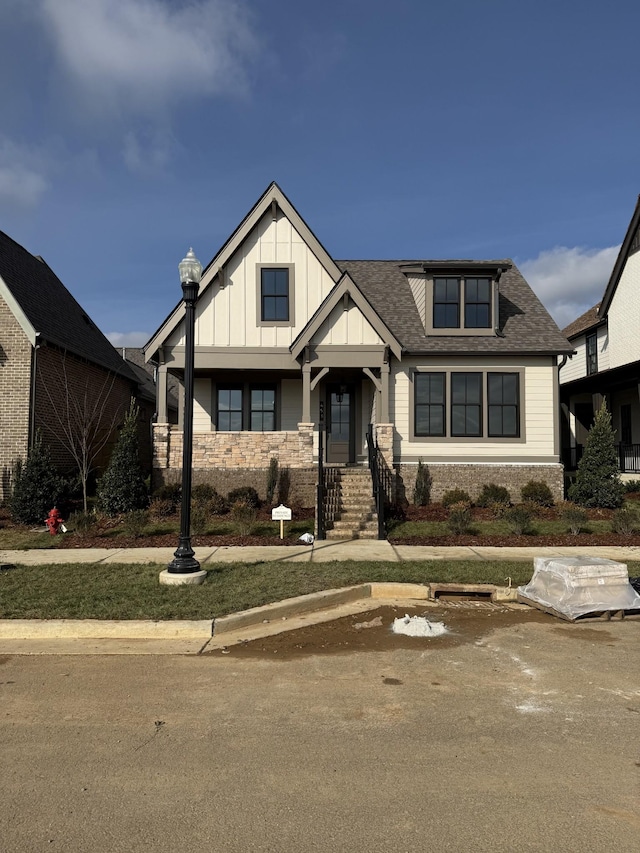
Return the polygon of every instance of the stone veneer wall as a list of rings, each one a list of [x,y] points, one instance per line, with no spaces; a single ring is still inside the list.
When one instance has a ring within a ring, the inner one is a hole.
[[[519,502],[521,488],[531,480],[546,482],[551,490],[555,501],[562,501],[564,497],[564,467],[560,464],[538,465],[518,465],[428,464],[426,466],[432,479],[431,500],[437,503],[446,491],[457,488],[466,490],[473,501],[477,498],[485,484],[493,483],[507,488],[514,503]],[[396,465],[397,479],[396,489],[397,499],[400,503],[411,503],[415,484],[417,465]]]
[[[289,467],[291,484],[289,502],[302,506],[314,506],[317,470],[313,462],[313,424],[298,424],[298,431],[262,432],[222,432],[196,433],[193,437],[193,484],[208,483],[224,496],[233,489],[243,486],[253,486],[263,500],[266,495],[266,479],[271,458],[276,458],[281,468]],[[176,427],[165,424],[154,424],[154,451],[152,484],[153,490],[165,483],[181,482],[183,432]]]

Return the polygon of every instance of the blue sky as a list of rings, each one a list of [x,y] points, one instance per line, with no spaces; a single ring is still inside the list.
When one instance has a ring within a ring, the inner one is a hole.
[[[32,252],[43,256],[99,326],[116,344],[139,345],[154,331],[181,297],[176,265],[191,244],[206,264],[272,180],[276,180],[335,258],[388,258],[513,257],[562,327],[600,299],[640,190],[638,85],[640,5],[626,0],[539,0],[535,4],[518,0],[322,0],[38,0],[2,0],[0,10],[3,50],[0,56],[0,228]]]

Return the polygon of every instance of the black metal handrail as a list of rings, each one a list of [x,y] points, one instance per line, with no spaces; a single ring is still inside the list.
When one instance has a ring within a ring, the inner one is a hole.
[[[325,500],[325,493],[326,495],[323,457],[324,453],[323,431],[321,427],[319,431],[318,460],[318,477],[316,501],[317,503],[317,523],[316,538],[323,541],[326,537]]]
[[[621,473],[640,473],[640,444],[624,444],[620,443],[618,446],[619,465]]]
[[[372,478],[374,499],[378,521],[378,539],[386,539],[385,508],[386,502],[391,493],[391,475],[386,465],[375,436],[373,424],[369,424],[367,432],[368,460]]]

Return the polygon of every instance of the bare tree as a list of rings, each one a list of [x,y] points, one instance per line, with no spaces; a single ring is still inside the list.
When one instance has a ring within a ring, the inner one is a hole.
[[[50,381],[46,381],[40,369],[41,386],[45,392],[53,419],[44,425],[73,458],[82,487],[84,512],[88,509],[87,495],[88,481],[99,456],[107,444],[115,428],[123,416],[124,406],[120,404],[113,406],[112,393],[116,379],[116,373],[105,372],[102,381],[95,381],[95,377],[85,374],[82,380],[70,380],[65,352],[61,360],[61,370],[54,388]]]

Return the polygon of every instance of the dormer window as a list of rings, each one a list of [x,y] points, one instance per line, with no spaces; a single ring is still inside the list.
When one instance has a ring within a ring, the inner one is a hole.
[[[465,328],[491,328],[491,280],[487,278],[465,278],[464,285],[465,320],[464,324]]]
[[[460,324],[460,280],[456,278],[435,278],[433,285],[433,328],[458,328]]]
[[[490,329],[492,325],[492,280],[487,277],[433,277],[433,329]],[[461,303],[464,307],[461,312]]]

